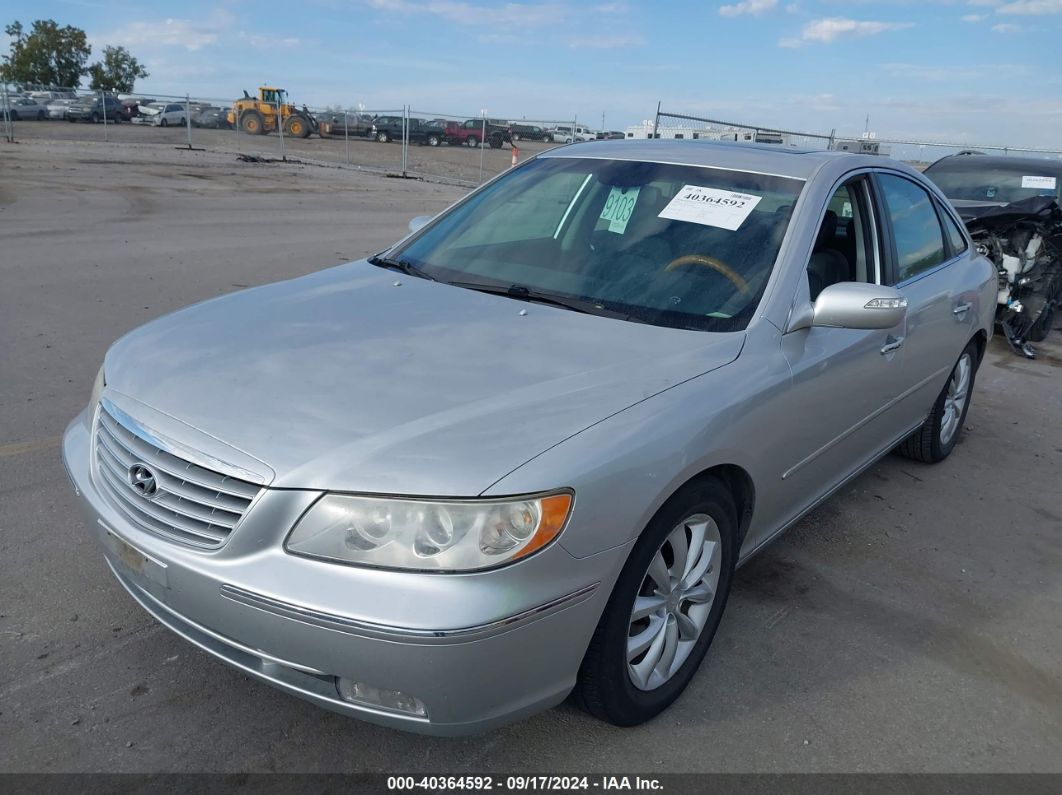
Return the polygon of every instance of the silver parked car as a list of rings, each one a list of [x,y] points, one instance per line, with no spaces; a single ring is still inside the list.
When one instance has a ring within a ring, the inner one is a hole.
[[[947,458],[961,433],[977,368],[992,330],[997,278],[941,194],[915,170],[881,157],[690,141],[601,142],[550,150],[486,184],[379,256],[201,303],[152,322],[120,339],[109,349],[87,406],[64,433],[63,458],[114,576],[147,611],[190,642],[255,677],[332,710],[395,727],[436,735],[487,729],[555,705],[573,691],[591,713],[621,726],[647,721],[680,696],[708,649],[720,621],[736,567],[893,447],[927,463]]]

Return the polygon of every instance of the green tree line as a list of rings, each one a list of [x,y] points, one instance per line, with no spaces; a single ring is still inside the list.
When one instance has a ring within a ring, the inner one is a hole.
[[[136,79],[147,78],[149,74],[142,64],[123,46],[104,46],[101,61],[86,66],[91,55],[91,47],[83,30],[69,25],[61,27],[53,20],[36,20],[28,31],[16,20],[4,28],[11,40],[9,50],[0,64],[0,78],[6,81],[23,85],[35,85],[77,88],[85,75],[90,76],[90,89],[131,93]]]

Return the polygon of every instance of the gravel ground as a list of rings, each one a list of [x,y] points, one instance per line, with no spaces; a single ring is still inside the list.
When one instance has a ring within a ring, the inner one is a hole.
[[[191,128],[192,147],[221,152],[235,152],[277,158],[283,155],[289,158],[397,173],[402,172],[402,147],[400,143],[379,143],[373,140],[311,137],[306,139],[285,138],[282,145],[279,135],[250,136],[236,131]],[[91,144],[120,143],[141,146],[188,147],[188,130],[183,127],[152,127],[127,123],[106,125],[57,121],[24,121],[15,123],[16,140],[28,143],[59,142],[81,142]],[[444,145],[437,147],[409,145],[406,172],[476,185],[511,166],[513,153],[510,144],[497,149]],[[541,142],[517,142],[520,159],[554,146]]]
[[[379,249],[402,234],[409,217],[440,210],[463,192],[455,187],[311,165],[240,163],[227,151],[178,151],[170,146],[90,144],[35,139],[27,122],[19,145],[0,144],[0,635],[0,771],[364,771],[583,772],[804,771],[1062,771],[1062,421],[1062,338],[1057,331],[1036,362],[1018,359],[996,338],[980,372],[964,438],[948,461],[934,468],[888,456],[740,571],[731,602],[710,656],[678,704],[650,724],[626,731],[607,726],[566,705],[487,736],[449,741],[403,734],[328,713],[232,671],[157,625],[114,582],[84,523],[59,461],[58,435],[83,404],[106,346],[125,331],[179,306],[243,287],[296,276]],[[122,126],[121,135],[165,133]]]

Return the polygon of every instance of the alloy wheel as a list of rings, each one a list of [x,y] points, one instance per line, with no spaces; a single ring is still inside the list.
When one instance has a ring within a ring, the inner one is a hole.
[[[969,394],[970,378],[972,371],[972,360],[969,353],[964,353],[961,357],[953,370],[948,383],[941,420],[940,441],[942,445],[948,445],[957,432]]]
[[[716,596],[720,574],[722,547],[719,527],[708,514],[695,514],[680,522],[667,536],[652,558],[634,602],[630,618],[626,651],[628,674],[635,687],[644,691],[654,690],[670,680],[690,655],[706,624]]]

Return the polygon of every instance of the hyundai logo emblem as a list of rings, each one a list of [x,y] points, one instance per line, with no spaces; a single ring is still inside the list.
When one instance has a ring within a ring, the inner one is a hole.
[[[147,499],[152,499],[158,494],[159,490],[156,476],[152,470],[142,463],[137,463],[130,467],[128,475],[129,481],[134,490],[141,496]]]

